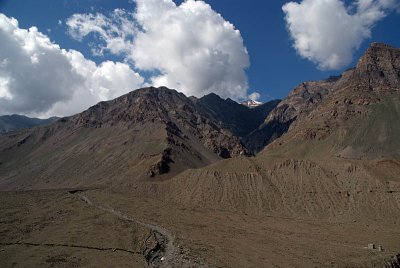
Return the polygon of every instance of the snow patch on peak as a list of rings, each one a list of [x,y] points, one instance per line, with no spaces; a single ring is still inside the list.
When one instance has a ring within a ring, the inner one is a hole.
[[[241,102],[241,104],[250,108],[252,108],[262,105],[263,103],[258,101],[252,100],[249,100]]]

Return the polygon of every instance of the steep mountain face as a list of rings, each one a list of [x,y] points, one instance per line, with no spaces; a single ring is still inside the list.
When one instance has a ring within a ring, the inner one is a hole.
[[[200,111],[212,120],[217,122],[224,128],[228,129],[237,136],[244,139],[248,134],[257,128],[265,119],[268,115],[278,104],[281,100],[274,100],[263,104],[257,107],[251,108],[251,109],[236,102],[230,99],[225,100],[213,93],[198,99],[193,100]]]
[[[365,86],[368,86],[372,90],[379,90],[383,91],[390,90],[398,91],[399,89],[400,50],[381,43],[373,43],[364,56],[359,61],[356,69],[353,75],[349,81],[350,84],[352,79]]]
[[[179,92],[165,88],[147,88],[137,90],[111,101],[100,103],[81,113],[71,117],[63,118],[51,125],[0,136],[0,184],[2,188],[19,187],[51,188],[55,185],[63,186],[103,184],[117,179],[119,180],[152,177],[166,173],[170,176],[188,168],[195,168],[207,165],[220,159],[246,154],[246,150],[239,141],[229,130],[223,129],[216,123],[200,113],[192,101]]]
[[[330,77],[328,80],[305,82],[292,90],[286,98],[279,103],[275,109],[271,111],[262,124],[245,138],[244,143],[248,149],[255,152],[259,152],[267,145],[287,131],[294,122],[300,117],[306,115],[314,108],[328,95],[336,89],[335,84],[340,77]]]
[[[34,127],[35,126],[46,125],[50,124],[54,122],[59,118],[56,117],[52,117],[47,119],[31,118],[25,116],[19,115],[13,114],[15,115],[6,115],[0,116],[0,134],[9,132],[13,131],[17,131],[21,129]]]

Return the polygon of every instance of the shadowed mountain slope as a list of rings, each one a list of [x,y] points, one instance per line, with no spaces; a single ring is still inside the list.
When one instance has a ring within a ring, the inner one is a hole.
[[[249,108],[230,99],[225,100],[213,93],[212,93],[199,99],[195,99],[194,101],[201,112],[207,115],[207,117],[220,123],[224,128],[228,129],[237,136],[243,138],[262,124],[265,119],[268,115],[278,104],[281,100],[274,100],[263,104],[253,108]]]

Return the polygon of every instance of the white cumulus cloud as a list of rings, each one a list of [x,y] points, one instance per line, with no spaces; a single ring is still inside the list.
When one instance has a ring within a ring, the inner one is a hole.
[[[118,63],[107,61],[97,65],[92,61],[85,58],[79,51],[61,49],[59,45],[52,43],[49,38],[35,27],[24,29],[19,28],[18,21],[13,18],[9,18],[0,12],[0,114],[7,114],[16,113],[43,117],[55,115],[70,115],[85,109],[99,101],[113,98],[139,87],[143,84],[143,78],[135,72],[125,63]]]
[[[137,32],[138,31],[133,19],[134,14],[132,12],[128,12],[122,9],[115,9],[108,17],[101,13],[91,14],[73,14],[66,22],[70,36],[77,40],[81,40],[86,36],[92,33],[97,36],[100,40],[104,41],[106,45],[98,44],[92,44],[92,52],[96,55],[103,55],[104,51],[107,50],[114,54],[127,53],[132,49],[132,42],[130,41]]]
[[[252,92],[252,93],[248,95],[248,99],[255,101],[258,101],[260,99],[261,95],[257,92]]]
[[[209,5],[202,1],[188,0],[177,6],[172,0],[136,0],[136,12],[128,12],[124,10],[117,10],[109,15],[99,14],[76,14],[67,20],[68,25],[71,36],[79,40],[92,33],[105,43],[98,49],[102,52],[106,50],[114,54],[122,55],[140,71],[148,71],[154,74],[148,81],[155,86],[165,86],[179,90],[188,95],[200,96],[212,92],[216,93],[223,97],[238,99],[246,98],[248,85],[245,70],[249,65],[249,57],[240,33],[234,26],[213,10]]]
[[[288,30],[294,42],[293,46],[300,56],[317,64],[320,69],[339,69],[346,66],[351,63],[353,52],[358,49],[362,42],[371,36],[371,31],[375,24],[386,16],[388,12],[394,9],[399,9],[399,5],[398,0],[357,0],[350,6],[346,6],[344,2],[340,0],[303,0],[299,3],[295,2],[288,2],[282,8],[285,13],[285,18]]]

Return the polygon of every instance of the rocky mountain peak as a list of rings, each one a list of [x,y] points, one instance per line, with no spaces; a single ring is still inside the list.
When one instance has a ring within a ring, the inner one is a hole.
[[[128,127],[141,122],[147,122],[162,121],[166,122],[170,119],[168,113],[183,109],[193,110],[193,103],[184,95],[174,90],[163,87],[158,88],[152,87],[148,87],[135,90],[113,100],[100,102],[81,113],[66,119],[73,122],[77,125],[94,126],[99,127],[103,125],[111,125],[122,124]]]
[[[222,98],[216,94],[214,93],[210,93],[208,94],[203,96],[202,98],[209,99],[215,99],[222,100]]]
[[[400,49],[381,43],[372,43],[372,45],[368,48],[366,52],[360,59],[355,70],[355,75],[364,83],[368,83],[373,89],[391,89],[398,90],[400,83]]]

